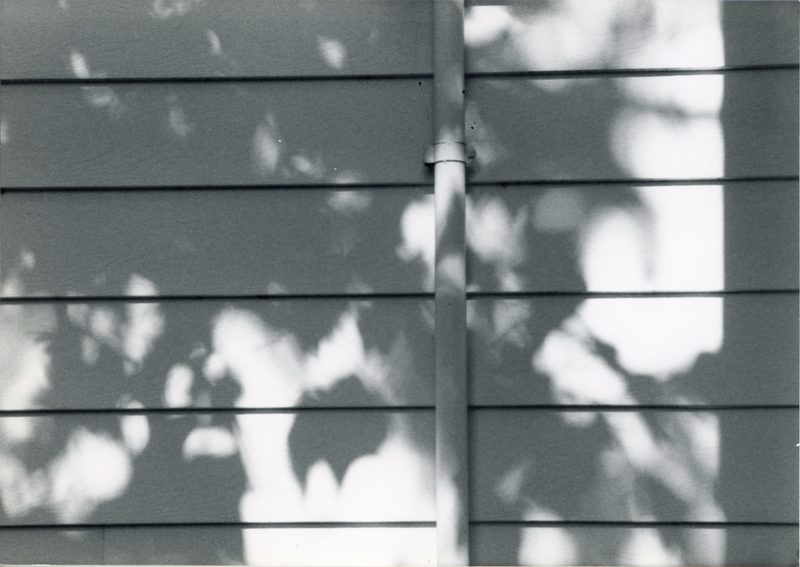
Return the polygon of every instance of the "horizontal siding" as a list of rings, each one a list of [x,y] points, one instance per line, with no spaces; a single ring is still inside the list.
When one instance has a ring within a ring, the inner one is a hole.
[[[4,436],[3,458],[9,468],[4,489],[4,516],[0,524],[34,526],[69,525],[71,530],[82,525],[188,523],[426,522],[434,521],[433,466],[434,412],[316,411],[307,410],[288,415],[234,414],[117,415],[98,413],[52,417],[30,416],[0,417],[0,430]],[[19,496],[33,483],[42,488],[28,499]],[[386,481],[391,478],[392,490],[386,491]]]
[[[435,564],[436,550],[436,528],[369,528],[281,528],[277,529],[253,528],[208,531],[219,542],[218,547],[224,550],[225,539],[242,539],[244,544],[244,560],[250,565],[304,567],[310,565],[330,566],[415,565]],[[116,529],[106,530],[106,563],[163,563],[162,557],[173,557],[172,563],[222,564],[225,558],[221,554],[215,557],[197,544],[197,533],[193,527],[181,530],[159,529],[144,530],[140,538],[138,533]],[[140,545],[146,537],[147,546]]]
[[[471,527],[471,563],[475,565],[548,565],[569,566],[604,565],[624,565],[633,567],[659,565],[684,565],[715,567],[735,565],[788,566],[797,565],[798,528],[791,526],[729,526],[708,528],[667,526],[648,527],[580,526],[540,527],[483,524]],[[710,547],[719,540],[725,542],[725,553],[720,558]],[[685,546],[683,550],[677,551],[676,544]]]
[[[797,442],[797,410],[787,409],[758,410],[690,411],[653,410],[588,412],[540,410],[480,410],[471,414],[471,519],[479,521],[515,521],[538,518],[571,521],[609,522],[622,521],[699,522],[797,522],[798,475]]]
[[[157,409],[171,407],[262,408],[433,405],[433,300],[381,299],[370,302],[313,299],[274,301],[170,301],[154,303],[99,302],[87,303],[38,303],[0,306],[0,410],[115,409],[126,396],[136,400],[140,407]]]
[[[2,147],[3,166],[0,181],[4,187],[86,187],[255,184],[305,185],[319,183],[374,183],[423,182],[428,179],[422,154],[430,136],[430,80],[375,80],[366,81],[284,82],[215,84],[174,83],[150,85],[125,84],[83,87],[72,85],[4,86],[2,114],[5,142]]]
[[[751,294],[718,297],[636,298],[601,298],[557,297],[472,300],[469,360],[471,403],[479,405],[536,405],[587,404],[696,406],[711,405],[749,406],[797,404],[798,394],[798,298],[792,294]],[[575,368],[543,366],[537,358],[554,347],[553,338],[569,332],[568,318],[580,312],[594,337],[590,345],[571,337],[584,348],[568,355]],[[556,387],[560,380],[547,374],[544,370],[561,371],[584,385],[573,400],[558,396]],[[602,387],[592,385],[604,379]],[[721,336],[721,346],[713,343]]]
[[[60,79],[87,76],[112,78],[173,77],[333,76],[426,73],[431,72],[432,26],[431,3],[424,0],[318,1],[301,4],[288,0],[237,0],[220,5],[213,3],[171,4],[136,1],[73,0],[66,6],[40,0],[6,0],[3,4],[3,24],[0,47],[4,54],[2,79]],[[467,69],[471,72],[555,71],[581,69],[632,69],[713,68],[723,66],[797,64],[797,5],[793,2],[724,2],[705,0],[687,6],[680,0],[660,0],[647,11],[637,12],[608,0],[597,0],[593,11],[554,10],[544,2],[474,2],[467,10]],[[709,49],[705,41],[718,46],[720,30],[730,45],[723,61],[721,50]],[[538,26],[544,23],[550,28],[544,35]],[[536,45],[537,38],[548,41],[547,45]],[[574,47],[553,49],[565,42]],[[35,40],[46,35],[48,42]],[[592,23],[589,33],[583,26]]]
[[[111,77],[109,78],[256,76],[322,76],[377,75],[430,72],[432,17],[431,3],[425,0],[356,0],[296,2],[292,0],[236,0],[224,2],[154,2],[150,0],[71,0],[67,5],[42,0],[4,0],[1,49],[4,55],[2,79]]]
[[[797,110],[798,87],[797,70],[773,70],[678,76],[543,78],[535,79],[509,78],[476,78],[467,81],[467,135],[477,152],[473,178],[475,182],[517,182],[568,179],[593,180],[618,179],[696,179],[719,178],[728,177],[797,176],[798,167]],[[718,118],[720,82],[724,83],[725,106]]]
[[[640,186],[625,185],[523,186],[471,186],[467,226],[470,256],[467,267],[472,291],[498,292],[587,291],[697,291],[797,289],[798,282],[798,194],[796,181],[690,185]],[[594,244],[603,237],[599,222],[613,209],[626,216],[615,222],[624,226],[624,220],[637,225],[638,234],[618,237],[612,246],[606,235],[606,245]],[[645,270],[627,269],[624,251],[637,250],[634,264],[649,267]],[[580,266],[617,266],[601,271],[584,269]],[[580,249],[591,250],[581,259]],[[722,243],[738,242],[735,247]]]
[[[78,565],[103,563],[103,531],[48,529],[0,529],[0,561],[6,564],[71,564]]]
[[[5,296],[61,296],[295,294],[420,292],[432,290],[432,280],[422,259],[433,246],[433,217],[416,212],[426,210],[432,199],[423,188],[374,191],[211,191],[188,193],[177,191],[152,192],[8,193],[2,196],[2,274]],[[148,283],[138,288],[132,283],[136,280]]]
[[[26,529],[0,530],[0,558],[4,563],[99,564],[157,563],[162,564],[226,564],[230,562],[264,565],[309,565],[312,552],[314,565],[371,565],[395,562],[411,565],[435,563],[435,528],[252,528],[222,527],[105,528],[76,531],[48,529]],[[475,565],[559,565],[616,564],[651,566],[653,561],[652,551],[631,562],[629,554],[623,558],[624,542],[655,533],[665,542],[699,542],[683,559],[687,564],[712,567],[731,565],[795,566],[797,554],[797,528],[790,526],[658,527],[604,526],[538,526],[481,524],[471,526],[471,563]],[[725,557],[719,562],[709,558],[706,539],[727,541]],[[559,543],[555,548],[541,544],[542,540]]]
[[[798,4],[790,1],[750,2],[703,0],[688,2],[681,0],[659,0],[637,4],[604,0],[594,0],[591,5],[537,1],[520,2],[516,0],[478,0],[468,3],[466,32],[468,71],[482,73],[630,69],[693,69],[798,63]]]
[[[436,549],[435,528],[402,527],[258,528],[216,526],[212,527],[152,527],[98,528],[70,531],[51,529],[24,529],[0,530],[0,560],[5,563],[98,564],[180,564],[224,565],[233,563],[300,567],[309,565],[336,566],[391,564],[424,565],[435,563]]]
[[[378,183],[422,183],[428,178],[420,153],[430,138],[429,83],[424,80],[378,80],[363,82],[299,82],[185,85],[15,86],[5,88],[3,112],[7,142],[3,146],[2,184],[7,187],[74,187],[249,184]],[[704,98],[709,75],[650,77],[569,79],[571,85],[552,92],[552,79],[475,79],[469,82],[467,95],[472,107],[467,123],[470,140],[478,151],[473,177],[478,182],[565,179],[685,179],[722,177],[722,153],[727,177],[794,176],[797,172],[797,107],[797,72],[792,70],[726,73],[725,96],[737,103],[721,116],[726,138],[723,152],[714,120],[702,113],[697,122],[673,122],[670,112],[686,110],[683,106],[647,109],[632,103],[620,89]],[[769,105],[763,102],[762,92],[779,93]]]

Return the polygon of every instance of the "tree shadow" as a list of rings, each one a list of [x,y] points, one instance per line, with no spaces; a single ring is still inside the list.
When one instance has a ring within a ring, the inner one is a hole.
[[[427,84],[411,79],[396,84],[416,116],[397,115],[395,84],[375,79],[361,89],[353,82],[307,83],[312,93],[294,83],[48,85],[35,90],[12,86],[3,107],[4,185],[95,188],[87,192],[17,192],[3,194],[3,295],[61,298],[1,307],[8,326],[2,340],[20,339],[21,350],[3,353],[14,375],[4,376],[3,405],[14,410],[44,409],[47,416],[4,416],[3,460],[16,471],[3,481],[2,524],[132,526],[130,538],[117,538],[109,553],[129,561],[246,561],[243,522],[274,521],[377,520],[391,500],[368,506],[376,486],[359,495],[357,478],[340,495],[340,516],[321,514],[307,472],[318,461],[330,463],[339,484],[391,458],[414,470],[410,481],[398,469],[397,494],[408,499],[399,513],[432,520],[432,411],[432,347],[431,272],[424,244],[402,224],[409,209],[430,209],[428,189],[382,186],[427,179],[414,141],[428,135]],[[371,73],[389,60],[402,74],[428,72],[416,62],[427,45],[399,32],[385,12],[415,21],[407,7],[353,3],[337,13],[323,4],[286,2],[267,21],[285,36],[248,33],[211,3],[159,2],[121,7],[116,16],[139,24],[118,30],[124,38],[131,29],[151,39],[132,42],[133,57],[106,50],[108,30],[94,5],[68,2],[35,15],[41,25],[56,32],[53,75],[81,79],[109,76],[137,77],[136,61],[149,61],[171,78],[163,43],[183,45],[181,71],[211,76],[265,74],[346,76]],[[141,521],[161,526],[224,523],[234,527],[202,541],[159,540],[146,549],[136,537]],[[252,509],[246,501],[271,475],[299,493],[298,508],[266,501],[266,509]],[[284,471],[257,441],[278,435],[286,416],[294,422],[280,441],[291,456]],[[79,460],[115,479],[95,488],[74,480],[84,471]],[[343,185],[351,190],[256,189],[273,184],[287,186]],[[92,32],[69,35],[69,46],[62,34],[89,20],[97,23]],[[18,386],[37,372],[44,376],[36,388],[21,394]],[[432,233],[432,219],[424,212],[411,228]],[[270,61],[256,61],[248,37],[270,54]],[[389,132],[403,144],[372,144]],[[423,417],[402,410],[406,405],[423,406]],[[300,39],[286,22],[304,22]],[[53,151],[31,152],[39,138]],[[29,430],[15,439],[12,424]],[[382,298],[409,291],[414,297]],[[373,299],[345,298],[366,293]],[[27,9],[13,2],[9,11]]]
[[[478,155],[471,189],[470,281],[476,294],[470,301],[470,400],[477,407],[472,414],[473,559],[483,564],[561,564],[665,562],[715,565],[742,559],[748,537],[725,539],[729,529],[691,529],[692,522],[796,521],[796,513],[776,501],[793,497],[797,464],[791,453],[793,408],[771,409],[797,397],[796,323],[776,316],[779,306],[795,314],[797,297],[764,295],[697,298],[587,298],[568,294],[586,292],[679,292],[796,287],[797,244],[780,243],[779,231],[764,230],[760,218],[778,218],[782,229],[796,232],[796,184],[754,186],[680,187],[676,181],[763,175],[797,175],[796,142],[777,121],[796,121],[797,111],[777,93],[772,106],[754,102],[762,86],[796,76],[792,70],[784,76],[723,74],[710,79],[642,77],[630,80],[598,76],[473,78],[466,89],[472,105],[468,128]],[[487,6],[483,31],[476,18],[472,68],[482,72],[619,67],[603,50],[580,50],[595,41],[608,45],[591,30],[565,53],[561,68],[535,67],[559,59],[525,32],[541,21],[560,29],[549,17],[560,7],[543,4],[539,8]],[[728,35],[741,39],[744,20],[737,11],[732,21],[710,21],[724,33],[725,61],[742,61],[751,55],[730,54]],[[650,38],[652,19],[617,21],[632,53],[631,37]],[[657,522],[654,526],[615,528],[607,522]],[[708,208],[695,219],[688,211],[701,206],[706,191]],[[774,277],[761,279],[757,266],[767,262]],[[668,274],[680,263],[695,266],[692,272]],[[680,239],[696,232],[692,247],[681,248]],[[569,19],[563,26],[572,34],[582,23]],[[763,189],[757,206],[747,194]],[[781,361],[755,350],[767,346]],[[679,259],[669,269],[664,262],[671,253]],[[765,408],[743,411],[736,407],[763,404]],[[674,529],[673,522],[688,522],[689,529]],[[656,180],[666,180],[672,187],[657,188]],[[769,487],[751,480],[768,476]],[[612,188],[602,180],[622,182]]]

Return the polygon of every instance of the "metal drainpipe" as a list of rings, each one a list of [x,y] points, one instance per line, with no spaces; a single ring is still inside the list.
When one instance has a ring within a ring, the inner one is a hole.
[[[427,151],[426,162],[433,165],[436,218],[435,293],[436,459],[437,563],[441,566],[469,565],[468,513],[466,339],[465,179],[467,156],[465,140],[464,75],[464,0],[434,0],[433,48],[434,143]]]

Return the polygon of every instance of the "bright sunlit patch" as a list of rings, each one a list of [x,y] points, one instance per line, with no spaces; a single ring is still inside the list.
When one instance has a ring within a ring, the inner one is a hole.
[[[21,516],[38,507],[42,506],[47,497],[47,479],[45,474],[40,470],[30,473],[20,461],[11,455],[5,454],[0,450],[0,456],[3,460],[3,465],[0,469],[0,505],[4,513],[11,518]]]
[[[626,404],[632,401],[628,392],[624,379],[592,351],[591,343],[567,331],[556,330],[549,333],[543,344],[534,355],[532,363],[535,369],[549,376],[554,397],[560,403],[570,405],[599,404],[606,405]]]
[[[424,458],[405,435],[403,421],[405,416],[392,416],[389,434],[376,453],[358,457],[349,467],[343,479],[338,499],[338,519],[360,519],[366,521],[385,521],[387,514],[395,518],[417,518],[423,520],[434,518],[436,514],[433,482],[434,471],[431,463]]]
[[[512,8],[497,6],[475,6],[468,9],[465,25],[465,39],[468,46],[477,52],[477,66],[484,68],[508,67],[535,70],[593,68],[602,67],[612,55],[615,26],[626,3],[615,0],[594,0],[590,2],[570,0],[563,0],[559,2],[516,5]]]
[[[436,528],[363,528],[343,527],[339,528],[304,528],[248,529],[243,530],[245,563],[257,565],[303,567],[310,565],[336,567],[353,566],[364,567],[378,565],[434,565],[436,560]]]
[[[180,105],[176,97],[171,97],[169,101],[168,119],[167,120],[170,129],[177,137],[186,139],[193,129],[193,125],[190,122],[184,110]]]
[[[651,248],[651,270],[649,285],[654,290],[710,291],[724,289],[724,207],[722,186],[676,186],[637,188],[637,194],[647,206],[653,221],[651,229],[654,238]]]
[[[326,199],[326,203],[337,212],[343,215],[352,215],[362,213],[368,209],[372,201],[372,193],[364,191],[336,191]]]
[[[517,557],[520,565],[540,565],[544,566],[571,565],[577,564],[578,560],[576,543],[566,528],[554,527],[544,528],[523,528]],[[533,505],[524,512],[524,519],[530,521],[561,521],[562,519],[558,514],[541,506]]]
[[[679,550],[667,546],[661,537],[657,529],[641,527],[631,531],[620,553],[618,560],[620,564],[647,567],[659,567],[676,566],[684,564]]]
[[[262,120],[256,128],[253,136],[252,151],[252,156],[256,172],[260,174],[272,174],[277,170],[278,164],[282,154],[282,149],[281,145],[283,142],[278,131],[277,123],[273,115],[267,114]]]
[[[250,489],[244,494],[240,502],[240,517],[243,522],[261,522],[271,513],[282,521],[300,521],[304,520],[303,501],[303,491],[299,482],[294,476],[289,449],[288,436],[297,417],[293,414],[278,414],[270,415],[245,414],[237,416],[237,420],[242,460],[248,479]]]
[[[124,108],[123,104],[112,88],[104,86],[92,86],[88,87],[81,87],[87,101],[90,105],[99,108],[105,108],[108,112],[109,116],[113,118],[119,118]]]
[[[0,422],[0,439],[10,447],[22,445],[31,440],[36,432],[36,419],[26,416],[21,416],[14,419],[5,419]]]
[[[228,429],[221,427],[205,426],[207,427],[197,426],[187,436],[183,444],[182,451],[184,460],[189,461],[201,457],[227,458],[233,456],[238,450],[236,441],[233,435]]]
[[[315,352],[309,355],[304,363],[306,382],[305,387],[311,389],[328,389],[345,376],[358,373],[365,363],[364,343],[359,329],[357,315],[353,312],[347,312],[342,315],[333,331],[320,342]]]
[[[340,485],[335,482],[328,464],[311,466],[306,473],[307,484],[302,487],[294,472],[288,438],[297,417],[293,414],[268,415],[246,414],[237,417],[242,458],[251,488],[241,500],[242,521],[317,521],[321,516],[329,521],[383,521],[416,519],[424,521],[434,518],[433,463],[418,451],[407,435],[406,416],[392,416],[388,434],[376,451],[359,456],[349,464]]]
[[[467,226],[471,228],[466,235],[470,248],[482,261],[510,265],[518,263],[523,259],[525,251],[522,247],[521,232],[524,228],[527,217],[523,211],[519,211],[512,217],[511,213],[499,198],[486,198],[478,200],[473,199],[469,201]]]
[[[128,453],[120,443],[103,434],[96,433],[80,428],[72,434],[64,452],[51,464],[51,505],[59,521],[66,523],[77,523],[85,520],[99,503],[119,497],[128,486],[132,473],[132,464]]]
[[[715,68],[724,66],[724,46],[721,23],[720,4],[717,0],[696,0],[694,1],[651,1],[646,4],[649,13],[647,32],[640,34],[639,44],[635,50],[628,50],[620,53],[620,63],[625,66],[635,67],[698,68],[706,67]]]
[[[721,124],[716,117],[699,117],[681,118],[675,115],[668,115],[658,111],[626,108],[615,118],[611,133],[611,148],[618,163],[634,177],[654,179],[687,178],[720,178],[724,170],[724,142]]]
[[[127,303],[126,308],[127,320],[122,330],[122,343],[124,353],[128,360],[140,366],[163,332],[165,321],[159,304],[152,302],[141,302],[139,303]],[[125,294],[132,296],[154,296],[158,294],[158,290],[154,283],[146,278],[134,273],[130,278]]]
[[[603,66],[604,60],[608,55],[612,34],[613,19],[617,16],[619,1],[586,2],[581,0],[562,0],[561,2],[550,4],[542,14],[533,13],[519,25],[510,38],[520,59],[533,69],[573,69]]]
[[[330,68],[339,70],[343,68],[346,62],[347,56],[347,51],[341,41],[331,38],[320,36],[317,39],[317,43],[320,54]]]
[[[184,364],[176,364],[171,368],[166,377],[164,393],[164,398],[165,404],[169,407],[190,407],[192,403],[191,389],[194,379],[194,374],[191,368]],[[206,373],[213,381],[213,377],[220,377],[224,371],[224,361],[219,357],[212,360],[209,356],[210,366]],[[217,363],[218,372],[215,371],[214,363]]]
[[[110,118],[119,118],[124,110],[124,105],[113,89],[108,86],[100,86],[94,85],[81,87],[85,99],[92,107],[106,109]],[[92,72],[85,56],[77,50],[70,51],[69,64],[70,69],[76,78],[85,79],[97,77],[103,78],[105,74],[101,72]]]
[[[312,156],[300,154],[291,155],[290,162],[292,167],[295,172],[313,179],[320,179],[324,177],[326,170],[321,156],[319,155]]]
[[[690,369],[701,354],[718,352],[722,345],[723,335],[723,307],[721,298],[614,298],[590,299],[584,302],[579,310],[579,316],[592,335],[615,349],[619,364],[631,373],[651,375],[655,378],[663,380]]]
[[[406,207],[401,218],[401,225],[402,243],[398,248],[396,253],[401,260],[408,262],[419,258],[424,264],[426,268],[425,282],[432,282],[434,269],[435,245],[435,213],[433,196],[431,195],[419,200],[415,200]]]
[[[464,38],[467,46],[474,48],[496,41],[512,25],[514,18],[507,6],[472,6],[466,11],[464,25]]]
[[[711,413],[695,413],[684,416],[683,423],[685,428],[690,432],[689,438],[689,449],[695,461],[706,478],[715,479],[719,476],[721,437],[719,416]],[[720,521],[719,517],[705,519],[709,521]]]
[[[116,315],[113,310],[107,307],[99,306],[91,309],[89,321],[89,331],[96,337],[112,343],[117,341],[114,332],[118,323]]]
[[[39,397],[50,387],[49,374],[51,358],[45,342],[38,338],[39,333],[51,331],[55,328],[55,315],[53,306],[25,306],[5,305],[0,307],[0,409],[26,409],[39,407]],[[29,418],[22,417],[12,420],[0,420],[0,440],[10,446],[28,441],[34,432],[34,422]]]
[[[618,0],[562,0],[558,2],[518,3],[511,8],[503,6],[472,6],[467,9],[465,21],[465,40],[478,67],[485,69],[504,67],[538,70],[617,67],[622,68],[717,68],[725,65],[719,6],[717,1],[699,0],[695,2],[645,0],[641,2]]]
[[[524,234],[528,219],[527,209],[523,208],[515,212],[513,216],[502,201],[497,198],[486,198],[480,200],[470,199],[467,204],[467,240],[470,250],[482,261],[492,266],[502,289],[506,291],[518,291],[522,286],[519,275],[515,269],[524,261],[526,252]]]
[[[81,358],[87,366],[94,366],[97,362],[100,356],[101,348],[99,342],[90,336],[83,336],[80,341],[81,351]]]
[[[136,415],[125,415],[120,418],[120,429],[124,443],[127,448],[132,455],[138,455],[146,448],[150,439],[150,428],[147,416],[140,414]],[[131,400],[120,405],[126,409],[142,409],[145,407],[139,401]]]
[[[716,116],[722,109],[724,85],[724,77],[720,74],[710,74],[706,75],[677,75],[649,77],[632,77],[616,80],[617,85],[627,96],[631,100],[644,107],[666,111],[673,111],[683,115],[696,116]]]
[[[295,405],[302,394],[304,376],[301,350],[292,336],[270,329],[255,313],[241,309],[225,308],[214,320],[212,333],[217,372],[221,374],[226,371],[241,385],[241,395],[236,403],[241,406],[252,407],[267,405],[286,407]]]
[[[305,499],[307,503],[307,512],[310,517],[318,518],[321,522],[335,517],[337,510],[339,486],[334,472],[328,461],[321,459],[311,465],[307,472],[305,480]]]
[[[589,291],[615,291],[621,288],[635,290],[645,290],[649,287],[651,253],[648,240],[648,224],[641,211],[618,208],[606,208],[595,213],[592,219],[583,227],[580,244],[580,263],[583,276]]]
[[[76,50],[71,51],[69,60],[72,71],[77,78],[86,79],[91,77],[88,63],[84,55]]]
[[[215,56],[220,56],[222,53],[222,46],[221,41],[218,35],[211,29],[207,29],[206,32],[207,39],[209,43],[209,49],[211,54]]]

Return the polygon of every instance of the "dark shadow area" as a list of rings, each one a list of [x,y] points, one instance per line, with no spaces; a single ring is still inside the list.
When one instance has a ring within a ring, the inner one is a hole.
[[[158,0],[110,4],[89,0],[73,0],[56,5],[50,1],[8,0],[3,3],[4,25],[0,46],[4,54],[3,78],[62,78],[71,76],[69,65],[70,53],[77,50],[91,57],[91,74],[117,78],[253,76],[339,76],[373,74],[401,74],[430,72],[431,26],[431,3],[424,0],[413,0],[401,2],[348,0],[331,3],[324,1],[273,0],[266,4],[259,0],[233,0],[224,4],[191,0]],[[46,42],[33,40],[36,36],[48,38]]]
[[[341,483],[347,470],[354,460],[361,456],[374,453],[384,441],[389,431],[388,416],[380,414],[371,414],[358,417],[358,421],[351,419],[338,420],[332,423],[323,423],[318,420],[307,420],[301,415],[295,421],[289,434],[288,442],[292,459],[292,467],[296,477],[305,489],[307,474],[310,467],[318,461],[326,461],[331,467],[338,482]],[[369,395],[357,377],[351,376],[339,381],[330,389],[314,395],[315,401],[321,399],[335,406],[347,405],[351,400]],[[375,395],[374,402],[381,403]],[[302,397],[300,405],[304,405]]]
[[[5,187],[31,187],[208,186],[278,184],[288,185],[370,183],[425,183],[428,179],[418,150],[429,139],[430,81],[375,79],[368,81],[288,81],[190,84],[186,83],[122,84],[95,86],[57,85],[5,85],[2,115],[8,138],[2,149],[4,165],[0,179]]]
[[[782,360],[782,353],[791,352],[794,359],[775,366],[764,365],[760,378],[774,382],[785,373],[793,380],[795,391],[786,393],[785,404],[796,404],[798,315],[797,297],[798,279],[798,189],[796,179],[781,203],[783,213],[770,215],[778,221],[784,215],[793,217],[778,237],[765,229],[766,215],[752,214],[777,199],[773,193],[751,191],[747,200],[728,200],[725,209],[725,248],[736,252],[729,255],[726,264],[726,278],[734,281],[753,273],[763,274],[764,278],[787,282],[786,287],[796,291],[782,309],[765,310],[727,311],[725,318],[726,339],[721,358],[728,359],[744,356]],[[721,504],[727,509],[735,507],[779,509],[791,501],[793,512],[787,519],[797,523],[797,489],[795,480],[799,476],[797,449],[797,415],[787,424],[772,418],[759,428],[753,420],[737,420],[722,415],[721,424],[723,431],[718,492]],[[797,81],[786,88],[761,91],[763,109],[768,109],[773,123],[780,121],[788,125],[783,144],[792,155],[789,174],[798,176],[798,146]],[[743,139],[736,136],[736,130],[725,129],[726,149],[730,148],[726,161],[726,175],[735,172],[735,161],[745,154],[760,163],[770,163],[772,151],[757,139]],[[776,10],[751,10],[747,27],[751,30],[763,29],[780,30],[769,34],[768,45],[793,27],[796,38],[798,19],[782,17]],[[751,127],[760,127],[763,117],[752,112],[735,91],[726,91],[722,117],[725,124],[737,120]],[[795,343],[790,350],[776,341],[752,341],[740,329],[754,329],[764,326],[765,319],[782,328],[788,320],[785,336]],[[732,564],[752,546],[750,538],[731,538],[726,549],[726,563]],[[747,49],[749,42],[728,40],[725,44],[726,59],[738,59]],[[780,485],[783,472],[793,482],[783,493],[765,494],[756,487]],[[754,453],[743,456],[741,447],[749,444],[761,447],[774,447],[773,454],[766,458]],[[723,12],[723,22],[728,28],[737,23],[735,9],[726,6]],[[798,42],[794,41],[784,44],[785,53],[797,56]],[[786,542],[787,550],[795,550],[794,563],[800,546],[795,532],[793,541]],[[780,257],[764,252],[768,249],[782,249]],[[746,484],[736,483],[737,479],[746,479]],[[759,465],[763,462],[771,463],[768,468]]]
[[[25,293],[33,295],[226,295],[424,292],[433,288],[422,261],[412,254],[403,262],[398,249],[404,248],[407,236],[402,226],[406,209],[429,198],[423,189],[334,191],[220,190],[191,193],[177,191],[60,193],[15,193],[3,195],[2,266],[7,281],[20,269],[25,270]],[[131,291],[134,274],[147,280],[139,285],[146,293]],[[36,264],[29,269],[21,267],[24,255]],[[427,222],[415,228],[422,233],[433,226]]]

